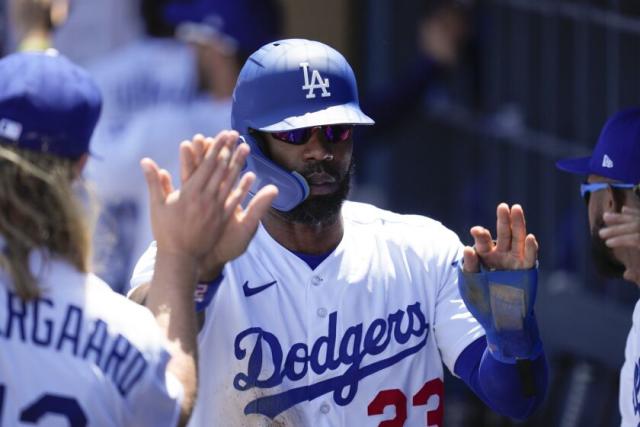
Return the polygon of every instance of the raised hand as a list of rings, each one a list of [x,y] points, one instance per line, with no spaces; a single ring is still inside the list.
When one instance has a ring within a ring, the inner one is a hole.
[[[227,223],[246,195],[254,177],[248,174],[234,187],[235,181],[249,151],[247,147],[236,147],[237,133],[221,133],[201,152],[197,152],[197,162],[192,162],[193,167],[181,174],[184,179],[180,190],[174,189],[170,174],[165,170],[161,170],[153,160],[146,158],[141,161],[149,192],[152,229],[157,243],[157,249],[153,276],[149,285],[138,291],[138,295],[154,315],[159,326],[167,338],[168,350],[172,356],[166,368],[181,381],[185,393],[181,411],[181,421],[185,425],[194,403],[197,386],[197,339],[198,323],[194,309],[194,290],[201,273],[203,261],[223,233]],[[181,144],[181,162],[184,166],[195,159],[193,147],[188,144]]]
[[[599,236],[604,240],[607,246],[618,251],[617,254],[625,266],[624,278],[637,284],[640,285],[640,210],[626,206],[623,206],[621,213],[606,212],[603,216],[606,226],[599,231]]]
[[[603,238],[608,246],[614,248],[627,248],[640,249],[640,210],[626,206],[623,206],[621,213],[608,212],[604,213],[603,217],[606,227],[602,228],[599,233],[600,237]]]
[[[511,209],[506,203],[500,203],[497,208],[497,238],[494,242],[490,231],[482,226],[475,226],[471,228],[470,232],[474,239],[474,247],[464,247],[464,258],[463,271],[470,273],[478,272],[480,268],[480,263],[489,270],[513,270],[528,269],[535,266],[537,258],[538,244],[533,234],[527,234],[526,229],[524,213],[520,205],[513,205]]]
[[[277,194],[277,188],[271,184],[261,189],[244,208],[238,203],[234,203],[225,208],[231,209],[224,228],[220,236],[204,258],[201,264],[201,282],[212,280],[219,274],[222,267],[225,263],[241,255],[246,249],[257,229],[260,220],[267,211]],[[188,179],[195,171],[215,142],[215,138],[206,138],[201,135],[196,135],[191,142],[186,141],[181,144],[182,174],[183,181]],[[230,172],[220,184],[224,191],[232,187],[237,180],[249,150],[249,146],[245,144],[238,144],[235,153],[243,153],[241,162],[232,162],[233,166]],[[238,200],[244,200],[255,178],[254,173],[246,173],[240,179],[234,192]],[[235,147],[239,135],[235,132],[223,132],[219,135],[228,135]]]
[[[182,172],[183,182],[180,190],[174,189],[170,175],[164,170],[160,170],[153,160],[146,158],[141,163],[149,189],[152,227],[159,251],[173,254],[188,255],[200,261],[206,256],[222,234],[229,219],[234,213],[246,195],[255,177],[248,175],[244,176],[234,189],[234,183],[248,153],[248,147],[235,146],[237,134],[225,132],[210,140],[205,150],[197,153],[197,162],[192,162],[188,173]],[[183,166],[194,160],[192,148],[183,143],[180,152]]]

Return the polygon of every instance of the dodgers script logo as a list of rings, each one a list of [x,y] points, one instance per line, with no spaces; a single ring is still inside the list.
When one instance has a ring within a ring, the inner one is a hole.
[[[268,389],[281,385],[285,379],[295,382],[301,381],[305,385],[252,400],[244,409],[245,414],[260,414],[273,418],[302,401],[310,401],[331,392],[337,405],[345,406],[352,402],[358,390],[359,381],[391,366],[416,353],[426,346],[430,326],[420,307],[420,302],[416,302],[387,316],[373,320],[366,328],[360,323],[347,328],[342,337],[337,338],[337,311],[329,315],[327,335],[319,337],[311,346],[303,342],[293,344],[289,349],[283,349],[277,336],[259,327],[248,328],[237,335],[234,344],[235,357],[240,361],[248,358],[247,371],[236,374],[233,383],[236,390],[245,391],[255,388]],[[346,372],[307,386],[305,378],[310,368],[317,376],[347,366]],[[400,344],[400,351],[382,358],[367,357],[367,366],[361,366],[365,357],[380,355],[393,343]]]
[[[309,62],[302,62],[299,66],[303,69],[304,75],[304,79],[305,83],[302,87],[303,90],[309,90],[305,98],[310,99],[316,98],[315,89],[321,89],[322,91],[321,97],[328,97],[332,94],[327,90],[330,86],[328,78],[323,79],[318,70],[312,70],[311,79],[309,76]]]

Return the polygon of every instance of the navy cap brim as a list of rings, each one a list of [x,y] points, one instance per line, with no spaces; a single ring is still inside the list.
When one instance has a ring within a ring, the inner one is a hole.
[[[561,170],[575,174],[588,175],[591,173],[589,165],[591,157],[582,157],[578,158],[572,158],[568,159],[560,160],[556,162],[556,167]]]

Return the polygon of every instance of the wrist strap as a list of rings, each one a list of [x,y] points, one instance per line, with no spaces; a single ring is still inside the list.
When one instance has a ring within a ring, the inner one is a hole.
[[[483,269],[478,273],[466,273],[459,266],[458,275],[458,284],[461,295],[468,309],[485,329],[489,351],[499,361],[512,364],[521,359],[534,359],[543,352],[533,308],[537,289],[537,267],[526,270],[510,270],[488,271]]]
[[[198,283],[195,288],[194,295],[195,308],[196,312],[200,312],[205,310],[211,302],[218,288],[224,277],[222,273],[220,275],[210,282]]]

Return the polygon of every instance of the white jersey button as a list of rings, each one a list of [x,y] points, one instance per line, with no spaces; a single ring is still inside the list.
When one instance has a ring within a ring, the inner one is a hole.
[[[325,414],[329,413],[330,409],[330,406],[327,404],[325,403],[320,406],[320,412],[324,414]]]
[[[322,284],[323,280],[323,278],[319,276],[313,276],[311,281],[314,286],[318,286]]]
[[[317,315],[322,318],[323,318],[327,316],[327,309],[321,307],[317,309]]]

